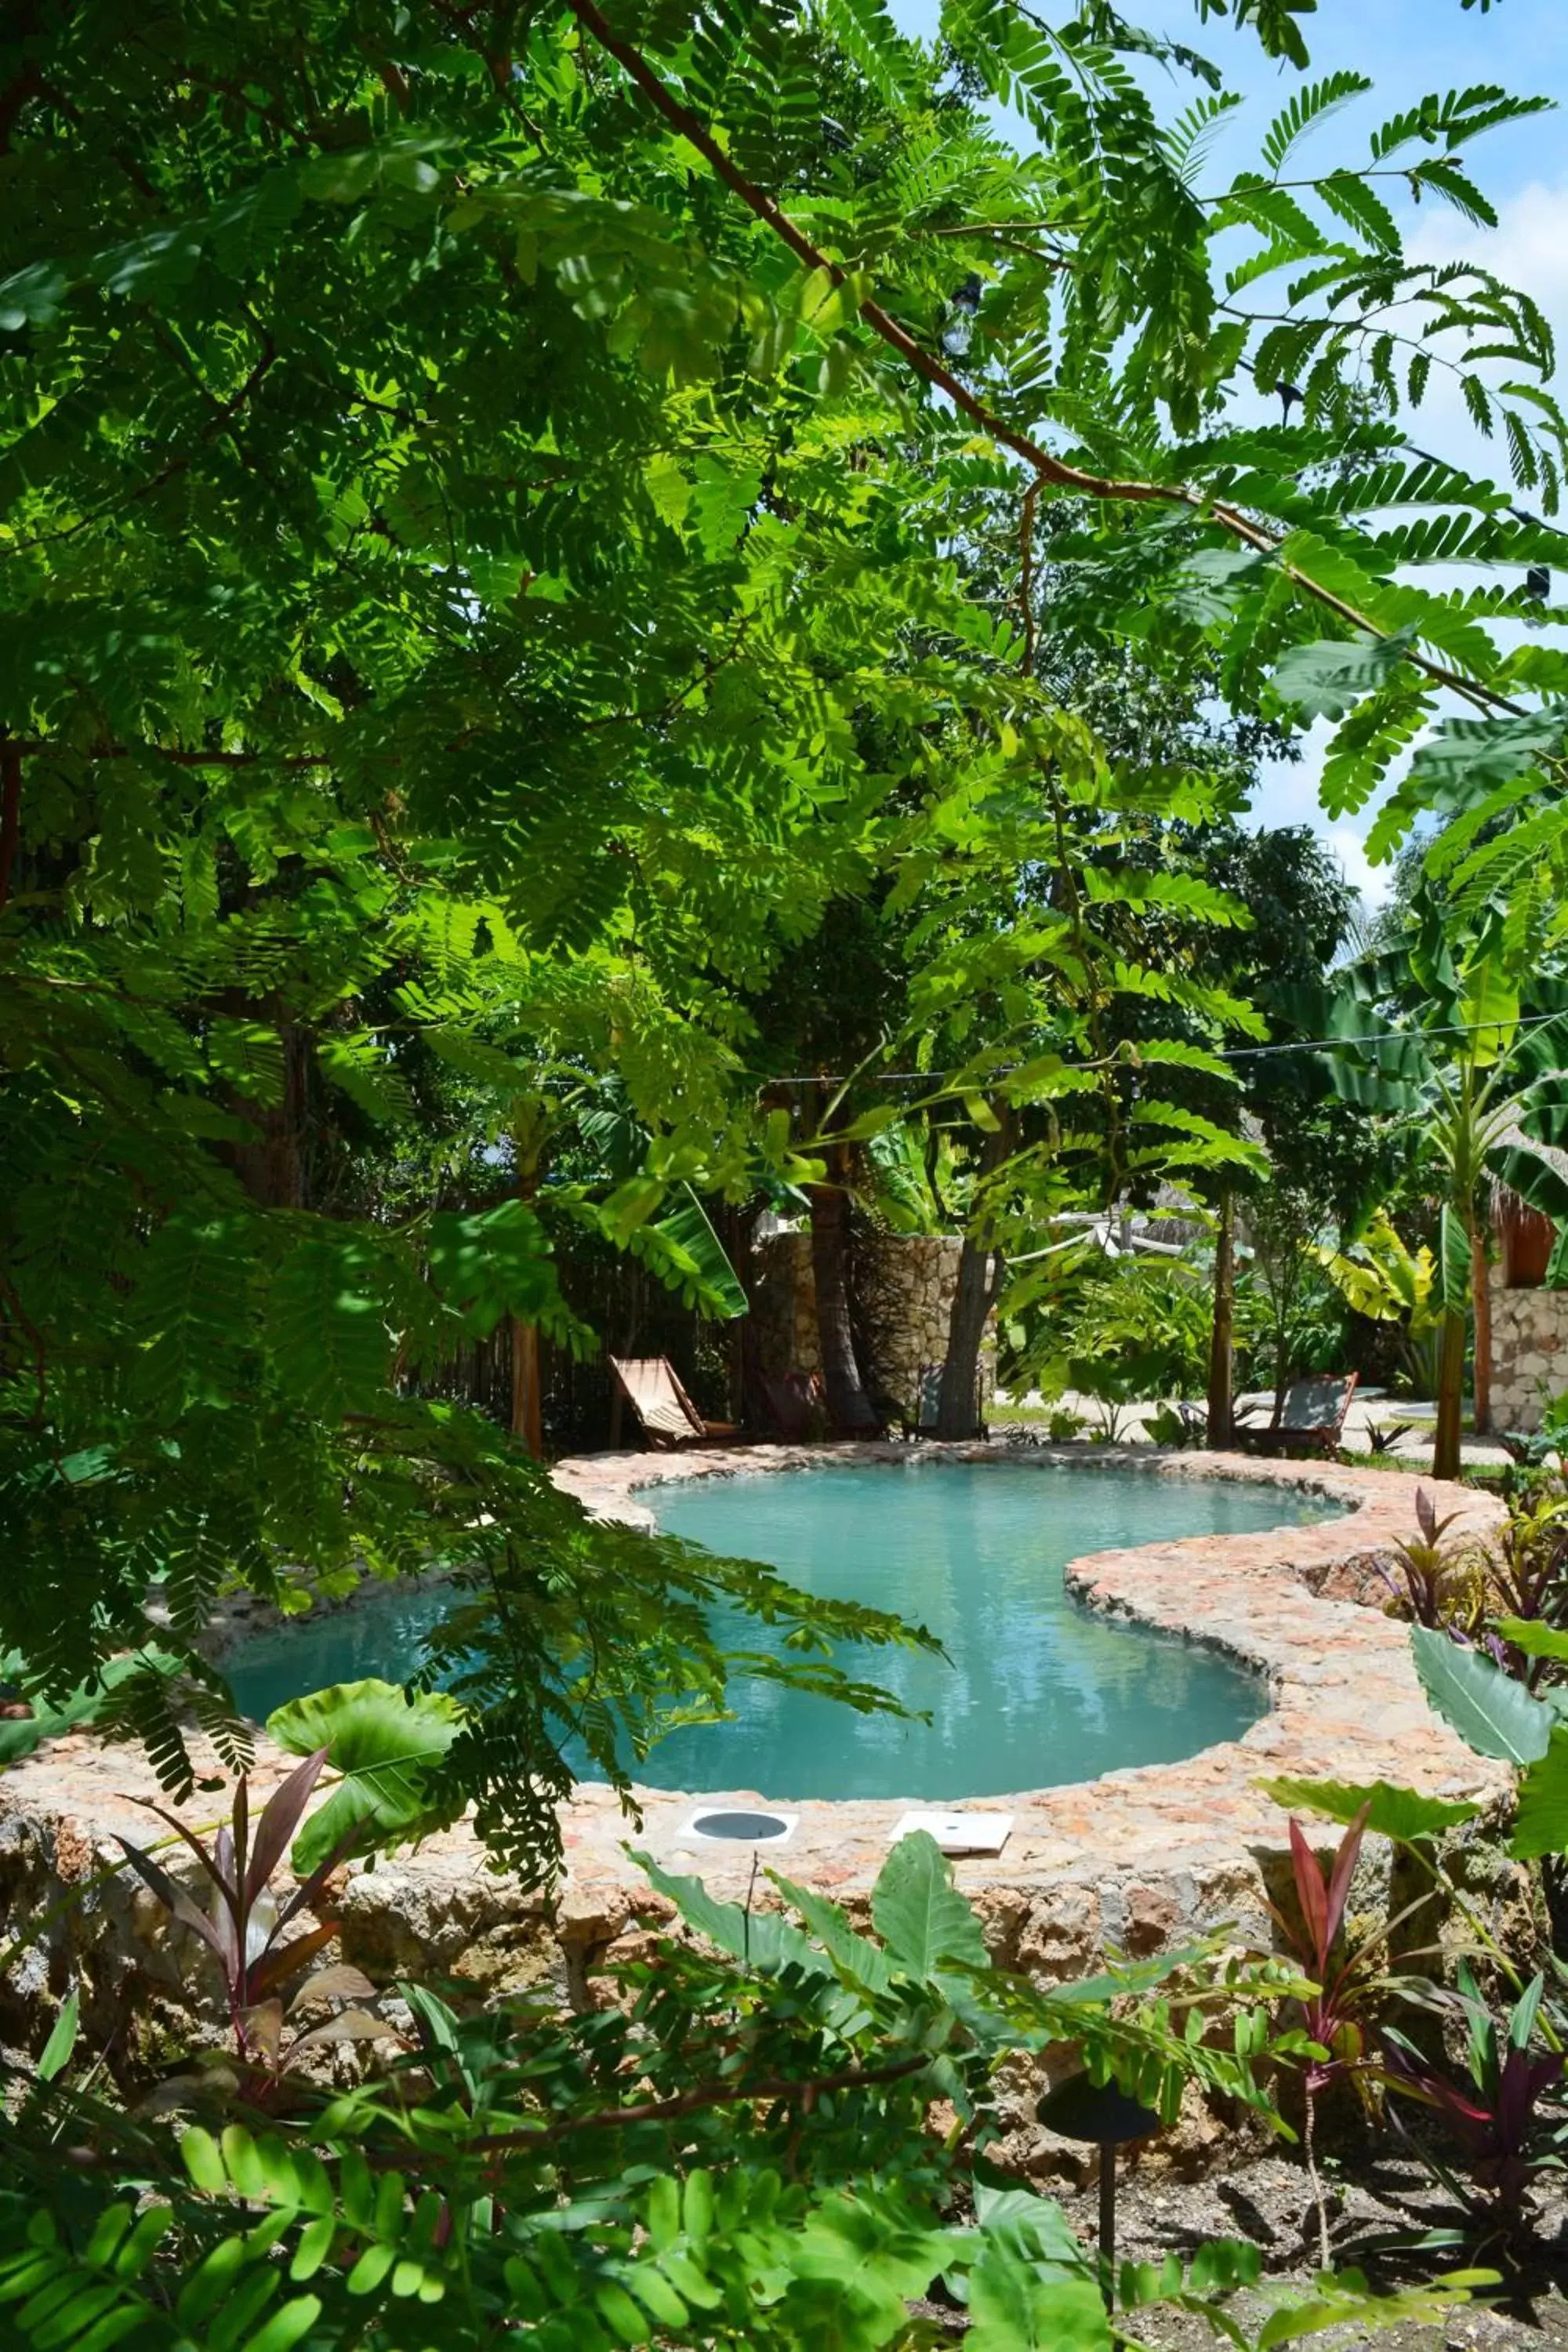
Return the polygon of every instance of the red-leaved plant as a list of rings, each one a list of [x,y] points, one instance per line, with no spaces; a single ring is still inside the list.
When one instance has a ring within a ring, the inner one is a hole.
[[[203,1938],[222,1969],[237,2052],[252,2099],[265,2101],[279,2089],[283,2078],[311,2048],[334,2042],[390,2036],[388,2025],[361,2011],[347,2011],[283,2045],[284,2007],[281,1991],[338,1933],[338,1921],[325,1917],[285,1943],[284,1932],[318,1897],[354,1840],[352,1830],[323,1863],[280,1902],[271,1884],[295,1835],[330,1751],[324,1746],[304,1759],[273,1792],[250,1832],[248,1782],[242,1775],[234,1792],[231,1823],[219,1829],[210,1850],[187,1826],[159,1804],[150,1805],[194,1853],[213,1887],[206,1911],[143,1849],[120,1838],[129,1863],[169,1914]],[[291,1997],[290,2010],[316,1997],[374,1994],[374,1989],[357,1969],[340,1966],[313,1976]]]
[[[1446,1534],[1460,1515],[1455,1512],[1439,1518],[1426,1488],[1418,1486],[1415,1498],[1416,1537],[1394,1544],[1394,1570],[1380,1565],[1378,1571],[1390,1591],[1389,1612],[1432,1630],[1447,1630],[1461,1638],[1474,1631],[1484,1608],[1487,1580],[1473,1544],[1445,1542]]]
[[[1363,2086],[1381,2071],[1368,2054],[1370,2008],[1373,1996],[1390,1985],[1382,1959],[1392,1933],[1429,1896],[1425,1895],[1366,1936],[1348,1944],[1342,1937],[1352,1882],[1372,1807],[1363,1805],[1345,1832],[1326,1874],[1295,1816],[1289,1822],[1291,1862],[1300,1917],[1294,1920],[1270,1904],[1271,1915],[1316,1990],[1300,1999],[1305,2036],[1321,2054],[1309,2055],[1304,2073],[1304,2152],[1317,2205],[1321,2267],[1331,2264],[1327,2210],[1314,2154],[1314,2100],[1332,2081],[1344,2076]]]
[[[1545,1979],[1538,1974],[1510,2011],[1501,2035],[1468,1966],[1460,1964],[1456,2003],[1464,2019],[1468,2081],[1458,2082],[1436,2071],[1405,2038],[1388,2028],[1382,2034],[1389,2084],[1437,2112],[1464,2152],[1476,2195],[1468,2196],[1427,2151],[1427,2160],[1460,2202],[1483,2204],[1496,2221],[1511,2229],[1522,2217],[1526,2189],[1537,2171],[1562,2168],[1562,2159],[1543,2131],[1542,2102],[1563,2082],[1564,2053],[1532,2047]]]

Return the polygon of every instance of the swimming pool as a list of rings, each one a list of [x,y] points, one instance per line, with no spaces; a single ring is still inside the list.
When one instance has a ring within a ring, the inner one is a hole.
[[[1194,1536],[1240,1534],[1337,1516],[1338,1507],[1293,1488],[1051,1463],[954,1463],[928,1457],[907,1465],[844,1465],[667,1483],[644,1494],[662,1528],[721,1552],[767,1560],[800,1586],[895,1612],[938,1636],[946,1656],[844,1647],[839,1662],[931,1717],[929,1723],[860,1715],[824,1698],[750,1681],[733,1685],[734,1721],[674,1731],[637,1772],[650,1786],[695,1790],[749,1790],[777,1801],[822,1797],[952,1801],[1092,1780],[1113,1769],[1173,1761],[1241,1734],[1268,1709],[1264,1682],[1212,1649],[1097,1616],[1066,1593],[1063,1567],[1086,1553]],[[371,1594],[354,1610],[294,1622],[248,1642],[226,1663],[239,1706],[258,1719],[302,1691],[373,1674],[396,1680],[414,1669],[424,1636],[447,1604],[439,1587]],[[735,1639],[754,1649],[783,1638],[745,1620]]]

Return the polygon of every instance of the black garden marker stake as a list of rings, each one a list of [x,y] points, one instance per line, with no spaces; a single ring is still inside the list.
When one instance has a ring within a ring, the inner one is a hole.
[[[1065,2081],[1040,2099],[1036,2111],[1038,2121],[1061,2137],[1098,2145],[1100,2151],[1100,2247],[1103,2295],[1109,2311],[1114,2297],[1116,2173],[1117,2147],[1152,2136],[1162,2127],[1159,2113],[1142,2105],[1112,2082],[1097,2087],[1085,2072]]]

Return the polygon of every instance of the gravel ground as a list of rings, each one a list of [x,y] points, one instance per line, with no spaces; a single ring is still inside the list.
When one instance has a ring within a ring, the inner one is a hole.
[[[1407,1423],[1406,1433],[1396,1441],[1392,1456],[1404,1470],[1419,1473],[1429,1466],[1436,1408],[1427,1402],[1390,1401],[1382,1391],[1357,1391],[1348,1411],[1342,1440],[1343,1449],[1357,1454],[1370,1453],[1369,1424]],[[1039,1427],[1057,1405],[1078,1411],[1089,1430],[1100,1424],[1103,1412],[1094,1400],[1068,1391],[1047,1407],[1035,1391],[1016,1401],[999,1393],[988,1415],[994,1432],[1009,1426]],[[1505,1447],[1467,1433],[1462,1440],[1461,1457],[1465,1468],[1500,1467],[1510,1460]],[[1146,1441],[1145,1419],[1160,1409],[1158,1400],[1127,1406],[1120,1415],[1122,1443],[1139,1444]],[[1272,1394],[1259,1391],[1237,1397],[1237,1405],[1251,1404],[1254,1423],[1266,1422],[1272,1408]]]
[[[1568,2352],[1568,2210],[1560,2192],[1537,2193],[1532,2237],[1513,2254],[1496,2245],[1411,2256],[1378,2247],[1379,2239],[1455,2225],[1456,2214],[1413,2158],[1381,2153],[1328,2180],[1334,2267],[1361,2266],[1375,2284],[1389,2289],[1414,2284],[1441,2270],[1480,2265],[1506,2272],[1491,2307],[1462,2306],[1441,2326],[1404,2326],[1373,2336],[1353,2327],[1309,2339],[1314,2345],[1339,2347],[1374,2342],[1395,2352]],[[1172,2250],[1189,2258],[1205,2241],[1226,2237],[1249,2241],[1262,2252],[1268,2280],[1307,2287],[1316,2266],[1317,2221],[1307,2176],[1299,2157],[1264,2155],[1197,2182],[1174,2181],[1167,2173],[1130,2168],[1122,2179],[1118,2207],[1118,2257],[1157,2262]],[[1217,2342],[1202,2318],[1162,2313],[1140,2325],[1137,2340],[1167,2352],[1195,2352]],[[1098,2192],[1092,2189],[1063,2198],[1064,2208],[1081,2239],[1091,2245],[1097,2236]],[[1272,2300],[1261,2290],[1237,2296],[1230,2307],[1246,2325],[1259,2326]]]

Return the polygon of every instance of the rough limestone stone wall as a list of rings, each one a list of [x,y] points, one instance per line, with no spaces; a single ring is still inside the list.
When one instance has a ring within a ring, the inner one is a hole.
[[[949,1320],[957,1281],[962,1243],[957,1236],[879,1235],[868,1252],[861,1288],[875,1351],[870,1371],[873,1386],[904,1401],[918,1396],[921,1368],[941,1364],[946,1356]],[[989,1322],[981,1352],[980,1371],[983,1403],[988,1407],[996,1383],[994,1324]]]
[[[860,1245],[858,1269],[861,1296],[872,1333],[874,1354],[868,1373],[872,1389],[911,1403],[918,1391],[921,1369],[942,1362],[962,1245],[957,1236],[911,1236],[883,1234]],[[771,1376],[794,1369],[809,1372],[820,1370],[809,1231],[772,1235],[757,1245],[752,1311],[759,1367]],[[995,1387],[995,1338],[990,1326],[981,1353],[982,1395],[988,1405]]]
[[[1507,1288],[1500,1265],[1489,1269],[1491,1320],[1492,1412],[1495,1427],[1530,1431],[1539,1426],[1546,1402],[1568,1385],[1568,1291],[1536,1287]]]
[[[778,1233],[758,1243],[754,1254],[755,1279],[752,1286],[752,1316],[757,1364],[763,1373],[777,1377],[794,1370],[811,1374],[821,1370],[809,1231]]]

